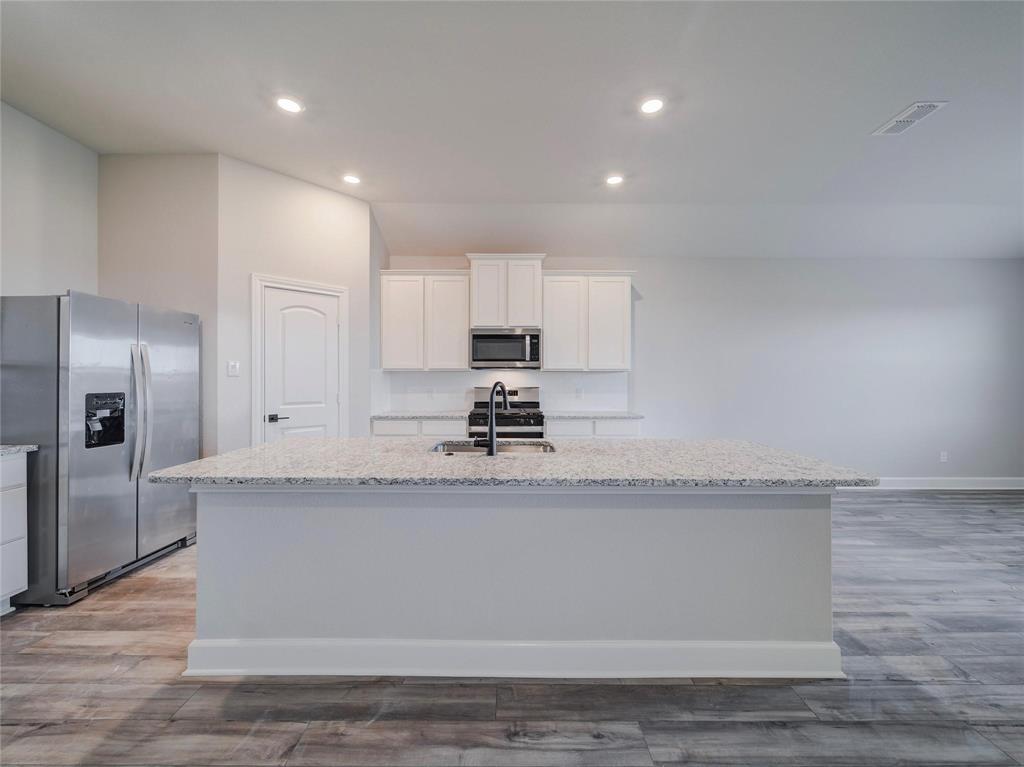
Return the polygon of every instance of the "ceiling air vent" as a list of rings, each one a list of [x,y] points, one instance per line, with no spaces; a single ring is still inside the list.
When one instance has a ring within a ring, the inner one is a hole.
[[[875,131],[871,135],[897,135],[905,132],[916,124],[949,102],[943,101],[932,101],[928,102],[916,102],[896,115]]]

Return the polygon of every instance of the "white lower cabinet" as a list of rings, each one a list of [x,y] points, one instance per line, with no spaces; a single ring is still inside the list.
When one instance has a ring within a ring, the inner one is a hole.
[[[594,435],[594,421],[581,419],[557,419],[547,418],[545,424],[545,436],[553,438],[558,437],[589,437]]]
[[[465,438],[467,435],[467,426],[465,421],[457,420],[442,420],[426,420],[420,421],[420,433],[425,436],[452,437],[461,437]]]
[[[419,436],[419,422],[415,420],[374,420],[372,423],[372,432],[374,436]]]
[[[430,419],[400,418],[398,419],[376,419],[372,421],[372,435],[379,437],[399,437],[422,436],[467,438],[467,425],[465,419]]]
[[[569,418],[547,417],[545,424],[545,436],[551,438],[617,437],[636,437],[640,436],[641,419],[632,418]]]
[[[0,615],[12,610],[9,603],[9,598],[27,589],[27,510],[26,455],[22,453],[0,457]]]
[[[594,421],[594,430],[595,436],[621,437],[635,437],[640,435],[640,429],[641,421],[636,419],[598,419]]]

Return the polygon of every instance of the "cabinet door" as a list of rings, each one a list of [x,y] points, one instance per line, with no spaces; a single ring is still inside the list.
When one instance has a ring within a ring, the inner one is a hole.
[[[507,260],[473,260],[471,264],[471,323],[473,327],[505,327],[507,323]]]
[[[629,277],[617,276],[590,276],[588,280],[588,368],[592,370],[629,370],[631,365],[631,281]]]
[[[426,330],[426,368],[434,370],[464,370],[469,368],[468,336],[469,332],[469,280],[466,275],[426,276],[425,281]]]
[[[542,343],[543,368],[549,370],[574,370],[585,369],[587,364],[587,276],[551,276],[543,278],[543,309],[544,321]]]
[[[417,436],[419,433],[419,422],[414,420],[376,420],[372,421],[372,432],[374,436]]]
[[[381,280],[381,360],[383,369],[422,369],[424,365],[424,277],[412,275],[382,275]]]
[[[540,260],[520,260],[514,259],[507,263],[507,324],[511,327],[542,327],[542,273]]]

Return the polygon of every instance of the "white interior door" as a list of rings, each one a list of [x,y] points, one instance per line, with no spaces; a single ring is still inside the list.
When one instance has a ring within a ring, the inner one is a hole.
[[[339,296],[273,287],[264,287],[264,410],[264,442],[297,436],[330,437],[339,435],[339,404],[343,395],[339,371]]]

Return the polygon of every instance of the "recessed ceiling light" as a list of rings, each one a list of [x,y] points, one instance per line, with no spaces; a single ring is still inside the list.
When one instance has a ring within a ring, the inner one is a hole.
[[[613,186],[618,185],[622,183],[624,179],[622,175],[615,174],[613,175],[609,175],[606,179],[606,184]]]
[[[649,98],[642,103],[640,107],[640,111],[645,114],[654,114],[662,110],[664,106],[664,101],[660,98]]]
[[[361,179],[354,175],[348,174],[343,176],[343,181],[350,184],[359,184],[361,181]]]
[[[301,112],[305,109],[302,104],[296,100],[288,97],[281,97],[276,100],[277,106],[284,111],[291,113],[297,113]]]

